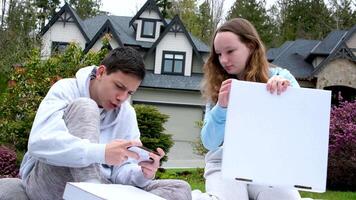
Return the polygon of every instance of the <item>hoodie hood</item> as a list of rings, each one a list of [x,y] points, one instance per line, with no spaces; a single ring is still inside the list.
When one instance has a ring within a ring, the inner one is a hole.
[[[76,82],[79,92],[81,97],[86,97],[90,98],[89,88],[90,76],[91,73],[96,66],[87,66],[89,67],[85,67],[78,70],[75,76],[76,76],[77,81]]]

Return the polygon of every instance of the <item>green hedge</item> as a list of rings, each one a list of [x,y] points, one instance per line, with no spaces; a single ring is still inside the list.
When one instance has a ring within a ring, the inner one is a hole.
[[[141,139],[144,146],[155,151],[158,147],[163,149],[167,155],[169,150],[173,145],[172,136],[163,132],[165,131],[163,124],[168,121],[168,116],[159,112],[157,108],[153,106],[147,105],[142,105],[138,104],[133,106],[136,111],[138,123],[141,134]],[[162,160],[163,161],[168,160],[166,155]]]

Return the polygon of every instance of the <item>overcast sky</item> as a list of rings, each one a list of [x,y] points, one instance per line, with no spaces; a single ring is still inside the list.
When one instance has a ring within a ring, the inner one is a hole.
[[[123,16],[134,16],[138,10],[142,7],[146,0],[129,0],[125,1],[119,0],[102,0],[102,10],[107,11],[114,15]],[[230,8],[235,0],[225,0],[224,5],[224,13],[226,13]],[[267,5],[268,9],[276,0],[266,0]],[[199,0],[200,3],[203,0]]]

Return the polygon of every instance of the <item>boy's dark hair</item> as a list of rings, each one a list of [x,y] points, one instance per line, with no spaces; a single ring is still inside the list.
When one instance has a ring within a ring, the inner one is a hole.
[[[127,74],[131,74],[135,76],[141,80],[143,80],[145,76],[145,67],[142,56],[139,53],[139,52],[130,47],[118,47],[109,52],[107,56],[101,61],[100,65],[105,65],[106,69],[108,75],[115,72],[120,71]]]

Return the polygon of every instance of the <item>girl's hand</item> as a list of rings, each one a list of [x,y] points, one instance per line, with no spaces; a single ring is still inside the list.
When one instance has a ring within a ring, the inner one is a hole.
[[[224,108],[226,108],[228,106],[229,94],[230,92],[232,79],[228,79],[224,81],[223,81],[220,88],[218,98],[218,105]]]
[[[267,85],[267,90],[272,94],[276,91],[277,91],[277,95],[279,95],[283,92],[286,91],[287,88],[290,84],[289,80],[286,79],[279,76],[274,76],[268,80]]]

